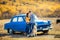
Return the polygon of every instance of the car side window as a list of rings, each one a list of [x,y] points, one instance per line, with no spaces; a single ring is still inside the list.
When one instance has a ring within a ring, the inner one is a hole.
[[[18,19],[18,22],[22,22],[23,20],[22,16],[21,18],[20,16]]]
[[[17,22],[17,17],[16,17],[14,18],[13,18],[12,22]]]

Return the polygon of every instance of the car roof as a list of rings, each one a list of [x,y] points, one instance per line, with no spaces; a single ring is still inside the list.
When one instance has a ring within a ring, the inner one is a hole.
[[[15,17],[25,17],[27,15],[25,14],[21,14],[14,16]]]

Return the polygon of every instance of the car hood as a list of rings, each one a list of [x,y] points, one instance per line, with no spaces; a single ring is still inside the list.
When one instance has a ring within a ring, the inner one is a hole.
[[[48,22],[50,20],[40,20],[36,19],[35,22]]]
[[[36,20],[34,21],[38,24],[36,25],[50,25],[51,23],[51,21],[49,20]]]

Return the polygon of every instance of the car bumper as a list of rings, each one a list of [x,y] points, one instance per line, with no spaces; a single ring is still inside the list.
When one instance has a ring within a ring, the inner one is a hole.
[[[49,27],[45,28],[36,29],[39,30],[43,31],[44,30],[48,30],[52,29],[52,27]]]

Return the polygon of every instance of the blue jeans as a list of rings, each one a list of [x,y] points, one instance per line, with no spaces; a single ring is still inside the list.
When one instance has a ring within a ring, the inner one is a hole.
[[[32,31],[34,28],[35,23],[31,23],[31,29],[30,33],[32,33]]]
[[[26,32],[27,34],[31,34],[34,27],[35,23],[29,23],[25,26],[27,26],[26,29],[27,29]]]

